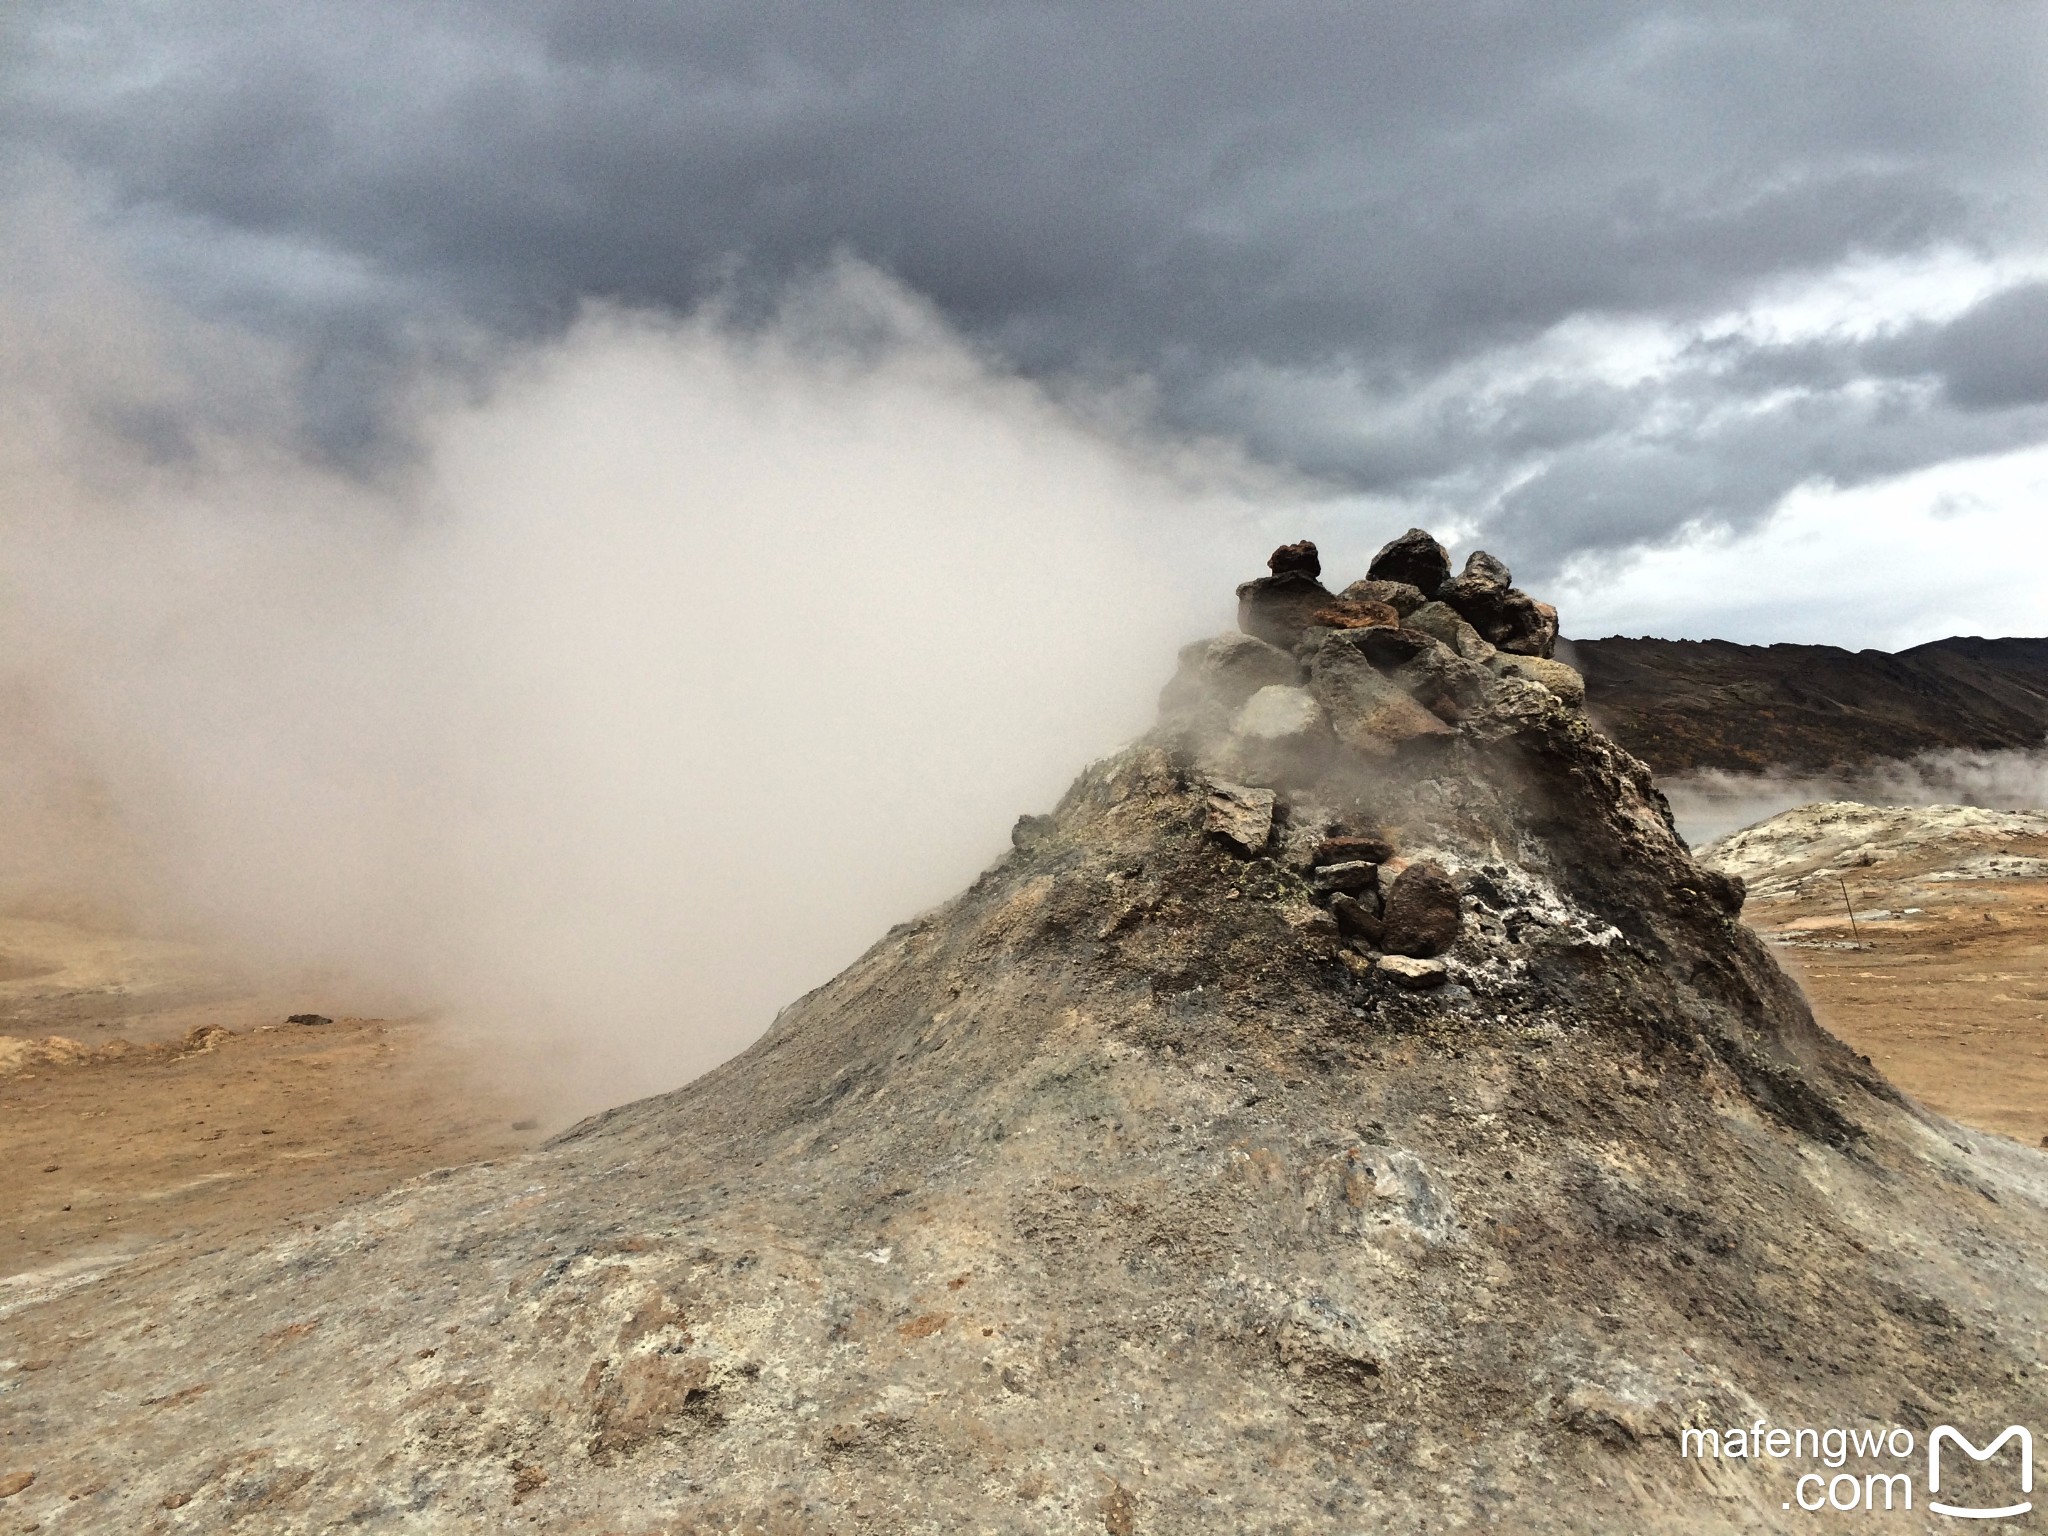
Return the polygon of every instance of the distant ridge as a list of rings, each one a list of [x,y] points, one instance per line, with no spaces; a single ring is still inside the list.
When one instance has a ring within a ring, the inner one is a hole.
[[[1988,749],[2038,747],[2048,735],[2048,638],[1945,638],[1896,653],[1796,644],[1760,645],[1622,637],[1561,642],[1557,653],[1584,673],[1590,712],[1607,732],[1662,775],[1707,768],[1740,771],[1780,768],[1821,772],[1945,748]]]

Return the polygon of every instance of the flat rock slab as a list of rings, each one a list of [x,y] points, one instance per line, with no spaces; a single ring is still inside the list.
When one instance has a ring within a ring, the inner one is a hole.
[[[1390,954],[1382,957],[1376,964],[1376,969],[1391,979],[1398,985],[1410,990],[1426,990],[1443,984],[1447,977],[1447,969],[1440,960],[1422,959]]]
[[[1261,854],[1271,841],[1277,799],[1273,791],[1218,783],[1213,785],[1205,803],[1204,824],[1207,831],[1218,836],[1248,855]]]

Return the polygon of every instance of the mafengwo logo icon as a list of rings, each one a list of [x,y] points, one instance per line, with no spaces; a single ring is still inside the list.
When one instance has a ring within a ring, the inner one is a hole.
[[[2032,1489],[2032,1453],[2030,1432],[2023,1426],[2011,1425],[1981,1450],[1953,1427],[1941,1424],[1935,1428],[1928,1439],[1928,1475],[1929,1511],[1945,1516],[1975,1519],[1999,1519],[2027,1514],[2032,1508],[2030,1497],[2002,1506],[1951,1505],[1933,1498],[1941,1492],[1942,1457],[1944,1445],[1951,1446],[1977,1462],[1986,1462],[2010,1442],[2017,1440],[2019,1449],[2018,1492],[2030,1496]]]

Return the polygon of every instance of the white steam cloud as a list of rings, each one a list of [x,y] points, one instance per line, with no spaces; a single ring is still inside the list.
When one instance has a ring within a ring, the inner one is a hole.
[[[1196,455],[1143,451],[990,368],[905,293],[851,265],[801,291],[766,327],[595,310],[557,341],[417,391],[416,459],[374,487],[309,462],[259,407],[288,378],[288,359],[145,304],[115,280],[14,249],[16,346],[0,374],[0,788],[10,792],[6,893],[112,901],[132,920],[196,931],[273,965],[329,974],[334,1008],[434,1007],[547,1063],[564,1114],[677,1084],[732,1052],[896,921],[949,893],[1002,849],[1014,816],[1047,807],[1079,765],[1145,727],[1177,642],[1227,624],[1230,585],[1285,526],[1264,512],[1283,495]]]
[[[1695,848],[1794,807],[1821,801],[1848,801],[1881,806],[1967,805],[2009,810],[2048,809],[2048,749],[1974,751],[1944,748],[1899,761],[1876,763],[1849,773],[1826,775],[1753,774],[1703,770],[1658,781],[1670,802],[1681,834]]]

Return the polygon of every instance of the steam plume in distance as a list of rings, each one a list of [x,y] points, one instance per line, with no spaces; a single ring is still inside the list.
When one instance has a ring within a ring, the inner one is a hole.
[[[2,869],[10,896],[86,896],[147,924],[198,933],[264,963],[328,976],[327,1009],[432,1008],[545,1066],[562,1116],[678,1084],[744,1045],[785,1004],[996,856],[1017,813],[1047,808],[1077,766],[1144,727],[1177,641],[1218,628],[1245,550],[1271,542],[1275,490],[1192,450],[1144,450],[990,368],[900,288],[850,263],[796,293],[766,325],[593,310],[559,339],[415,390],[412,461],[371,485],[298,456],[263,401],[291,360],[149,306],[104,274],[28,284],[40,335],[6,370],[0,520],[0,779],[21,826]]]
[[[1736,773],[1706,769],[1658,781],[1670,802],[1681,833],[1694,848],[1794,807],[1821,801],[1849,801],[1886,806],[1968,805],[2011,810],[2048,809],[2048,748],[1987,750],[1941,749],[1896,762],[1876,763],[1834,774],[1806,775]]]

